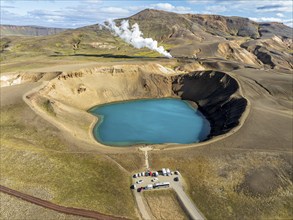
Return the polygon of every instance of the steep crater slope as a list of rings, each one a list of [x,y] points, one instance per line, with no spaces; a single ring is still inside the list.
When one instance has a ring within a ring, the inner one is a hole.
[[[230,76],[222,72],[214,71],[202,71],[200,72],[194,72],[183,75],[178,75],[173,77],[172,90],[176,95],[185,100],[189,100],[197,103],[199,109],[207,118],[211,124],[211,130],[210,137],[226,133],[239,124],[239,120],[246,108],[248,101],[239,94],[239,86],[236,80]]]
[[[230,76],[222,72],[212,71],[204,71],[192,72],[188,74],[177,74],[171,70],[157,64],[149,64],[145,65],[123,65],[111,67],[101,67],[83,70],[77,72],[63,73],[53,80],[52,80],[42,89],[34,93],[27,94],[26,98],[34,109],[60,128],[81,139],[95,142],[94,138],[89,138],[93,124],[97,119],[86,111],[96,105],[112,102],[132,100],[137,99],[170,97],[188,100],[197,104],[199,108],[210,122],[212,127],[209,139],[226,133],[238,126],[241,118],[246,108],[247,103],[246,99],[241,96],[237,81]]]

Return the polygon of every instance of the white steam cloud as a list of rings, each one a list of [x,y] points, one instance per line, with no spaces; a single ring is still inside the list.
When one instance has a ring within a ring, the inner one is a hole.
[[[161,54],[165,56],[165,57],[172,58],[172,55],[165,50],[163,46],[158,47],[158,43],[157,41],[152,39],[153,38],[144,38],[142,37],[143,33],[141,32],[137,23],[135,23],[130,30],[130,26],[128,20],[123,20],[120,27],[116,26],[115,22],[111,21],[113,20],[108,20],[105,24],[106,28],[107,28],[111,30],[118,36],[127,43],[128,43],[135,47],[136,48],[140,49],[141,48],[146,47]]]

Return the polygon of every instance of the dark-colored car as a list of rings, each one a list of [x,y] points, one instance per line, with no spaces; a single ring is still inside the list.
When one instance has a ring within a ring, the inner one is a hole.
[[[179,181],[179,177],[175,177],[174,180],[175,181]]]

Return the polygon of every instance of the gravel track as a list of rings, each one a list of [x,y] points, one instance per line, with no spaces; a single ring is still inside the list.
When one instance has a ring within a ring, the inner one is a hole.
[[[111,216],[99,213],[99,212],[92,211],[88,210],[75,208],[62,206],[55,204],[51,203],[51,202],[40,199],[14,190],[0,185],[0,191],[2,192],[21,199],[34,204],[50,209],[63,213],[68,214],[80,216],[92,218],[100,220],[114,220],[123,219],[125,220],[126,218]]]

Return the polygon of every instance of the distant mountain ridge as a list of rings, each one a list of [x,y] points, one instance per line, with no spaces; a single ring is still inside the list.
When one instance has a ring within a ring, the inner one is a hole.
[[[228,68],[236,68],[235,63],[242,65],[250,65],[257,68],[267,68],[287,70],[293,70],[292,56],[293,54],[293,41],[292,37],[293,29],[281,23],[276,22],[258,23],[247,18],[234,16],[230,17],[218,15],[194,14],[179,14],[171,12],[150,9],[146,9],[138,13],[127,18],[123,18],[115,20],[118,26],[122,20],[129,20],[130,25],[137,23],[145,38],[151,37],[159,42],[173,57],[198,59],[198,68],[216,68],[221,65],[225,65]],[[41,53],[54,56],[76,54],[73,51],[72,41],[80,36],[81,43],[76,53],[81,55],[119,58],[146,57],[155,57],[160,55],[155,52],[151,51],[147,48],[137,49],[122,41],[119,37],[115,36],[106,28],[98,24],[82,27],[75,29],[69,29],[62,32],[63,29],[54,29],[50,32],[51,27],[47,29],[47,33],[55,33],[60,30],[61,33],[49,36],[45,36],[36,38],[7,36],[2,38],[0,51],[7,55],[18,53],[27,52],[39,54]],[[13,30],[13,27],[1,26],[1,36],[4,29]],[[15,27],[15,33],[19,33],[22,27]],[[207,64],[203,64],[201,60],[209,60]],[[39,31],[32,36],[41,35]],[[18,38],[22,38],[19,44]]]
[[[66,30],[68,29],[60,28],[54,28],[38,26],[27,26],[7,25],[0,25],[0,30],[1,36],[46,36],[50,35],[57,34]]]
[[[226,37],[230,36],[249,37],[254,39],[258,38],[271,37],[275,35],[286,38],[292,38],[292,28],[281,23],[277,22],[258,23],[247,18],[235,16],[228,16],[204,14],[177,14],[177,13],[151,9],[146,9],[138,13],[125,19],[129,20],[131,23],[136,22],[140,25],[141,29],[145,32],[153,32],[157,29],[162,34],[164,32],[169,34],[169,36],[180,29],[187,33],[194,35],[201,35],[205,32],[214,36]],[[161,39],[166,36],[160,35]],[[159,40],[157,36],[153,36]]]

